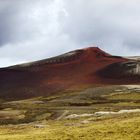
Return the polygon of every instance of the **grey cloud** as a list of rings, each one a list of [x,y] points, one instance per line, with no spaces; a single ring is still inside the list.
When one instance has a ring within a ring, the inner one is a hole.
[[[105,0],[100,1],[98,0],[43,0],[4,0],[0,0],[0,56],[0,66],[5,66],[25,62],[41,59],[57,55],[71,50],[88,46],[96,45],[108,52],[117,55],[140,55],[140,43],[139,39],[140,33],[140,4],[139,0],[117,0],[119,1]]]
[[[108,0],[96,1],[98,0],[92,1],[79,0],[72,2],[69,0],[69,4],[66,3],[67,10],[69,14],[69,18],[67,18],[65,30],[65,32],[69,34],[73,39],[82,44],[87,43],[85,44],[95,43],[99,44],[103,48],[114,53],[116,52],[119,56],[119,51],[121,56],[122,55],[128,55],[132,53],[129,50],[129,48],[138,49],[140,50],[139,35],[140,37],[140,16],[139,14],[140,10],[139,1],[137,0],[132,1],[128,0],[127,2],[122,0],[116,1]],[[127,43],[131,41],[136,43],[131,44],[133,45],[132,47],[130,43]],[[124,47],[124,52],[121,51]],[[128,46],[123,47],[124,44]],[[131,55],[135,55],[135,53],[134,53]]]

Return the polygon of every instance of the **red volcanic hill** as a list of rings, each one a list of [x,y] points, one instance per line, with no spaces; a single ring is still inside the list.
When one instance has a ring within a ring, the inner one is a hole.
[[[59,56],[51,58],[30,63],[22,64],[0,69],[0,97],[4,97],[8,99],[17,99],[28,98],[38,96],[48,96],[57,92],[71,87],[87,85],[96,85],[119,84],[133,84],[140,83],[140,71],[139,67],[140,65],[138,60],[132,60],[117,56],[113,56],[101,50],[97,47],[91,47],[89,48],[76,50],[71,52],[69,52]]]

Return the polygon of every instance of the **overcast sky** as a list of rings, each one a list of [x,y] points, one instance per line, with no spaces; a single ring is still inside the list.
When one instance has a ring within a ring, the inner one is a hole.
[[[0,67],[12,65],[19,63],[27,62],[42,59],[61,54],[65,52],[80,48],[91,46],[97,46],[106,51],[112,54],[117,55],[140,55],[140,1],[138,0],[73,0],[0,0]]]

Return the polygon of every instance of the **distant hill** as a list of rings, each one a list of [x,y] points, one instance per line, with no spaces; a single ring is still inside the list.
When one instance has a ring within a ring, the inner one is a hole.
[[[140,60],[131,58],[125,58],[118,56],[113,56],[103,51],[97,47],[90,47],[85,49],[81,49],[69,52],[62,55],[51,58],[24,64],[3,68],[0,69],[0,97],[13,100],[14,99],[21,99],[40,96],[47,96],[55,94],[59,91],[69,88],[81,87],[83,86],[94,85],[92,86],[105,85],[138,84],[140,83]]]

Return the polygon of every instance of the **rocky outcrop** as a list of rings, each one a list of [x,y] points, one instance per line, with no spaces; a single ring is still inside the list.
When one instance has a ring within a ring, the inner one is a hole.
[[[33,62],[31,63],[27,63],[20,65],[16,65],[8,68],[11,69],[21,68],[25,68],[27,69],[28,67],[37,66],[50,65],[64,63],[70,62],[75,60],[79,58],[84,52],[83,50],[75,50],[77,51],[72,51],[58,56],[42,60]]]
[[[109,77],[111,78],[116,77],[120,78],[121,77],[136,76],[140,76],[140,61],[138,60],[127,60],[129,61],[118,63],[114,63],[108,66],[103,69],[98,71],[97,73],[102,76],[105,77]]]

